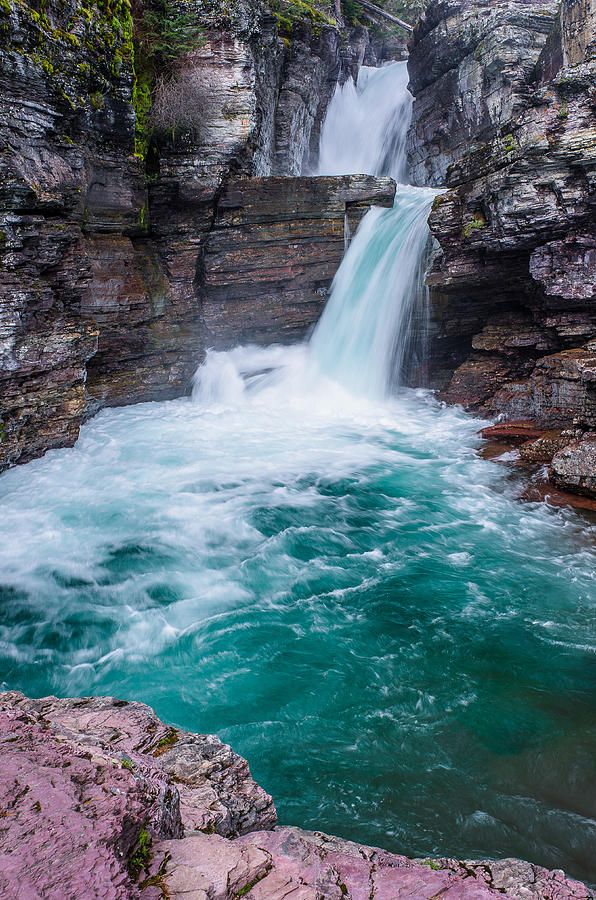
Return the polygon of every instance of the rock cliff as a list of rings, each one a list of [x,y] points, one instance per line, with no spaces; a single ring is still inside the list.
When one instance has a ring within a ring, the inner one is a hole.
[[[419,900],[440,895],[451,900],[492,900],[503,896],[520,900],[593,900],[594,894],[584,885],[556,872],[514,859],[496,861],[416,860],[295,827],[277,827],[273,799],[252,780],[246,762],[213,736],[191,734],[162,724],[147,705],[110,698],[29,700],[17,692],[0,693],[0,886],[4,897],[73,900],[99,898],[110,900],[177,898],[188,900],[360,900]],[[21,851],[27,835],[27,854]]]
[[[434,205],[429,224],[440,247],[427,279],[432,289],[430,379],[445,399],[489,415],[500,414],[510,419],[531,419],[546,428],[595,428],[596,300],[596,9],[592,0],[566,0],[562,2],[513,0],[497,4],[484,0],[433,0],[413,35],[409,68],[416,101],[408,151],[416,182],[447,186]]]
[[[184,75],[204,96],[199,126],[148,138],[148,84],[136,57],[129,0],[45,2],[38,7],[18,0],[0,1],[0,468],[75,442],[81,422],[104,405],[173,397],[185,391],[206,347],[246,340],[287,340],[304,334],[317,316],[342,252],[345,211],[370,202],[392,203],[393,187],[386,181],[328,179],[316,186],[271,176],[297,176],[308,163],[335,82],[355,72],[370,48],[366,29],[342,30],[304,4],[308,14],[291,22],[256,0],[214,4],[206,0],[187,0],[184,13],[204,29],[204,41],[185,60]],[[260,262],[254,265],[246,256],[247,247]]]

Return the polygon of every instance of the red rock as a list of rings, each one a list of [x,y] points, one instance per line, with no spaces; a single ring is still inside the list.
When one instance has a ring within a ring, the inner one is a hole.
[[[499,440],[512,444],[523,443],[530,440],[539,438],[544,434],[544,430],[529,420],[518,420],[500,423],[482,428],[479,433],[483,439],[496,441]]]

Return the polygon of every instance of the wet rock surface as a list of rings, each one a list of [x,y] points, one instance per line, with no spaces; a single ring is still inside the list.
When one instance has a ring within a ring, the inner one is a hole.
[[[596,497],[596,434],[589,434],[584,439],[566,446],[554,455],[552,459],[551,478],[555,485],[562,489],[591,497]]]
[[[490,415],[501,412],[509,418],[532,417],[547,427],[566,427],[578,418],[590,425],[596,398],[581,375],[570,377],[567,354],[589,352],[588,342],[596,335],[594,301],[594,235],[596,184],[596,112],[593,89],[596,61],[593,39],[595,12],[588,2],[534,3],[512,0],[501,2],[432,2],[413,35],[409,68],[416,99],[408,152],[416,181],[445,185],[448,190],[436,199],[429,221],[440,248],[428,277],[432,295],[431,326],[431,382],[443,391],[446,399]]]
[[[188,900],[283,900],[371,900],[444,896],[482,900],[501,895],[522,900],[594,899],[591,890],[562,874],[517,860],[463,862],[452,859],[415,860],[323,834],[290,827],[277,827],[273,800],[251,779],[247,763],[214,736],[194,735],[162,724],[145,704],[100,698],[30,700],[17,692],[0,693],[0,886],[5,897],[71,900],[82,898],[184,898]]]
[[[171,398],[185,393],[208,345],[251,340],[287,340],[304,334],[318,315],[339,259],[347,201],[341,211],[328,188],[313,192],[310,214],[318,272],[309,285],[288,263],[283,287],[273,261],[270,282],[263,270],[259,279],[262,295],[239,298],[231,284],[229,305],[220,304],[215,281],[205,282],[202,264],[227,225],[220,215],[220,199],[235,178],[242,180],[253,204],[273,203],[281,216],[276,237],[272,220],[263,240],[272,241],[272,260],[283,244],[304,242],[305,217],[290,222],[296,187],[287,187],[279,180],[247,188],[248,178],[297,175],[309,164],[328,102],[337,82],[356,73],[365,56],[373,54],[366,29],[341,30],[331,24],[297,21],[289,39],[281,33],[275,16],[257,0],[239,0],[226,10],[202,0],[193,0],[184,6],[204,29],[205,41],[188,60],[186,74],[200,85],[205,96],[200,129],[156,137],[147,156],[147,135],[135,113],[135,79],[131,13],[124,1],[115,12],[102,5],[47,2],[41,13],[18,0],[7,0],[0,11],[0,469],[42,455],[48,448],[73,445],[83,420],[104,406]],[[228,235],[230,255],[242,254],[241,227]],[[218,228],[210,249],[205,247],[214,222]],[[217,295],[210,305],[210,284]]]

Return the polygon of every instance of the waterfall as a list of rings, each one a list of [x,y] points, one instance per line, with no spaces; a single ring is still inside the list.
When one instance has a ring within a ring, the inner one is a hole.
[[[408,81],[407,62],[398,62],[383,68],[361,67],[356,86],[351,78],[336,89],[323,124],[320,141],[318,174],[360,174],[389,175],[399,182],[406,181],[406,167],[405,148],[407,131],[410,123],[413,99],[407,89]]]
[[[311,340],[311,350],[321,369],[353,391],[380,398],[391,389],[404,382],[423,331],[417,303],[424,294],[423,280],[428,242],[428,215],[437,190],[407,186],[405,143],[411,116],[412,98],[407,89],[408,78],[406,62],[400,62],[382,69],[361,68],[357,86],[351,80],[336,89],[321,134],[319,174],[362,173],[391,175],[399,182],[393,209],[373,208],[363,219],[335,277],[330,298]],[[419,328],[412,328],[415,317]]]
[[[400,185],[393,209],[373,208],[363,220],[334,279],[331,296],[311,340],[311,348],[321,369],[351,389],[369,396],[381,397],[392,387],[404,381],[405,371],[416,336],[412,334],[411,327],[417,301],[424,292],[423,280],[428,239],[427,219],[436,191]]]

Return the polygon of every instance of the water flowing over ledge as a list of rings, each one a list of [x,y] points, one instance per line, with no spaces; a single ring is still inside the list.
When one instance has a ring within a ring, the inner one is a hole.
[[[428,242],[428,214],[437,191],[399,185],[394,207],[390,210],[373,209],[367,214],[351,244],[333,283],[332,294],[311,341],[311,350],[321,369],[351,390],[382,398],[394,387],[403,383],[407,368],[412,366],[416,337],[421,351],[425,333],[413,334],[412,325],[415,314],[419,323],[425,321],[417,306],[424,302],[424,270],[425,252]]]

